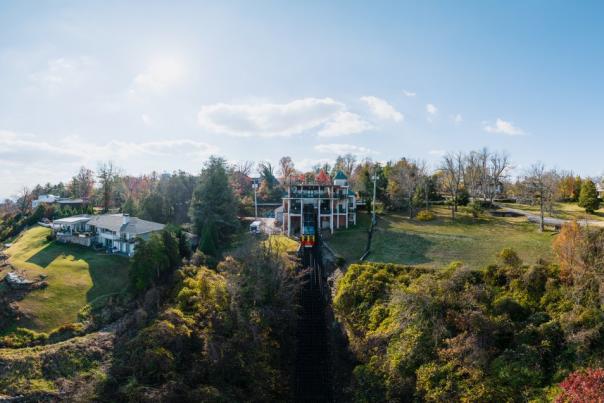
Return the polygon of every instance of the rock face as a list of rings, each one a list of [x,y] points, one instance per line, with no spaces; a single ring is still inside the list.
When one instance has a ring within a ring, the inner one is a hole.
[[[48,285],[46,281],[42,281],[42,279],[35,281],[29,280],[19,274],[15,271],[11,271],[6,275],[5,279],[4,279],[8,286],[16,290],[31,290],[35,289],[44,288]]]

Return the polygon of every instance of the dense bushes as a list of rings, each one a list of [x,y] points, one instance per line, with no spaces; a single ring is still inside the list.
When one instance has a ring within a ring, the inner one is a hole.
[[[176,272],[177,283],[169,303],[157,317],[139,331],[125,336],[119,341],[115,356],[115,363],[105,384],[101,399],[111,401],[210,401],[219,402],[242,401],[285,401],[291,397],[289,388],[295,353],[295,296],[298,281],[288,260],[266,249],[253,247],[240,250],[219,264],[216,272],[205,267],[185,266]]]
[[[421,400],[432,401],[523,401],[543,399],[559,392],[557,385],[572,369],[604,365],[604,315],[593,299],[574,299],[580,294],[575,288],[561,281],[558,267],[544,262],[526,267],[512,250],[504,250],[500,255],[500,263],[483,270],[471,270],[458,263],[444,270],[421,269],[407,266],[376,264],[352,265],[338,283],[334,306],[337,315],[349,334],[352,349],[360,363],[354,370],[354,388],[356,401],[376,402]]]

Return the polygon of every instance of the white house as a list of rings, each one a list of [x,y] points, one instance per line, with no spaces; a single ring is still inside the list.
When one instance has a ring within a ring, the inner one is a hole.
[[[600,199],[604,199],[604,183],[596,183],[596,189],[598,196]]]
[[[39,195],[37,199],[32,201],[32,209],[36,209],[39,205],[44,204],[57,204],[61,206],[65,206],[67,205],[73,207],[81,207],[89,202],[85,199],[77,198],[79,199],[63,198],[55,195],[47,194],[45,195]]]
[[[306,234],[303,222],[305,214],[312,214],[312,221],[316,221],[319,229],[329,229],[331,233],[340,228],[348,228],[349,224],[356,225],[356,198],[349,185],[347,176],[342,171],[338,171],[334,178],[330,178],[326,173],[320,172],[315,178],[297,177],[291,177],[286,185],[288,191],[282,201],[283,213],[283,227],[289,235]]]
[[[152,233],[163,230],[165,225],[132,217],[127,214],[105,214],[96,216],[82,215],[58,219],[53,222],[53,227],[58,241],[80,244],[86,246],[96,246],[101,247],[112,253],[119,253],[132,256],[135,250],[136,239],[148,239]]]

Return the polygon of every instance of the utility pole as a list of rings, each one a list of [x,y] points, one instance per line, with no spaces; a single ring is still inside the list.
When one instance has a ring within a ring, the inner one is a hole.
[[[256,180],[255,179],[252,185],[252,186],[254,190],[254,197],[255,213],[255,217],[257,220],[258,216],[257,199],[257,194],[258,184]]]
[[[372,178],[373,180],[373,190],[372,211],[372,224],[375,225],[376,223],[376,210],[375,206],[376,200],[376,194],[377,174],[377,165],[375,165],[374,168],[374,173]]]

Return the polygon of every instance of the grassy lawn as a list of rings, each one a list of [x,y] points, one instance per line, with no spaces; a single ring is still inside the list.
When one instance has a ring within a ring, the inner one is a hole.
[[[34,227],[23,234],[6,252],[10,257],[9,262],[15,267],[23,271],[28,278],[35,279],[41,274],[47,275],[48,287],[28,293],[23,300],[18,302],[19,308],[29,317],[17,321],[14,326],[25,327],[38,331],[48,331],[63,324],[76,321],[78,312],[83,306],[103,296],[124,291],[128,281],[129,260],[123,257],[107,255],[82,246],[47,242],[46,237],[50,232],[48,228]]]
[[[553,205],[553,211],[551,215],[547,212],[547,207],[545,212],[545,216],[563,219],[578,219],[599,220],[604,221],[604,208],[601,208],[592,214],[586,213],[584,208],[579,207],[577,203],[555,202]],[[532,212],[538,214],[541,208],[537,205],[530,205],[515,203],[499,203],[503,206]]]
[[[299,243],[292,239],[284,235],[270,235],[263,243],[268,246],[276,250],[281,253],[296,252],[299,247]]]
[[[436,207],[433,211],[436,215],[436,219],[429,222],[422,222],[411,220],[400,214],[385,214],[381,216],[373,237],[372,251],[368,258],[369,261],[387,262],[440,267],[448,265],[451,261],[462,261],[473,267],[481,267],[496,261],[496,254],[505,247],[514,248],[525,262],[532,263],[541,258],[551,258],[551,244],[553,232],[539,233],[535,225],[527,222],[525,218],[504,218],[484,217],[476,220],[464,214],[459,214],[456,221],[450,220],[450,211],[442,207]],[[358,225],[354,228],[339,231],[328,241],[329,245],[349,262],[354,262],[361,256],[366,246],[369,215],[360,213],[358,219]]]

